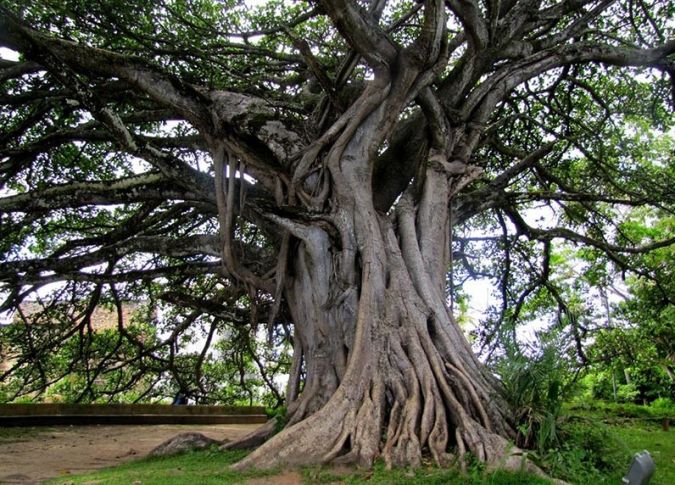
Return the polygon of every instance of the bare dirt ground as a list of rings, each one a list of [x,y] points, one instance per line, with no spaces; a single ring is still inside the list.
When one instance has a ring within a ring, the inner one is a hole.
[[[37,431],[17,435],[16,439],[0,441],[0,483],[13,484],[17,483],[26,484],[38,483],[49,478],[87,472],[146,456],[148,452],[164,441],[180,433],[187,432],[198,432],[217,440],[232,440],[242,437],[255,429],[258,425],[163,425],[141,426],[134,425],[98,426],[59,426],[37,429]]]

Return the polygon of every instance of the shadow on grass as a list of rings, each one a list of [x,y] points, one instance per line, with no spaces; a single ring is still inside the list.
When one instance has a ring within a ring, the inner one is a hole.
[[[212,484],[241,484],[256,478],[267,478],[266,483],[274,484],[276,476],[280,474],[282,470],[252,470],[244,472],[231,471],[228,467],[245,456],[247,452],[237,451],[222,452],[214,448],[204,451],[195,451],[169,457],[146,458],[84,475],[70,475],[51,480],[50,484],[131,484],[135,483],[150,484],[183,484],[187,483]],[[524,473],[511,473],[503,471],[487,473],[477,466],[472,466],[467,474],[463,474],[456,469],[440,469],[431,465],[414,470],[399,469],[395,470],[386,470],[384,464],[380,462],[370,471],[347,467],[311,467],[300,469],[303,484],[333,483],[352,484],[388,484],[499,485],[544,485],[552,482]]]

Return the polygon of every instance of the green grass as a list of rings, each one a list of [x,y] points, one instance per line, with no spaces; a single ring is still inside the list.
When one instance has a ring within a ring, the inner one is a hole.
[[[649,406],[643,406],[629,403],[619,404],[597,401],[589,405],[578,405],[571,408],[574,414],[581,415],[606,423],[617,437],[627,446],[631,456],[638,452],[645,450],[649,451],[656,465],[656,472],[650,483],[657,485],[666,485],[675,484],[675,408],[672,404],[658,407],[653,405]],[[670,420],[670,427],[669,431],[664,431],[662,423],[665,417]]]
[[[590,403],[575,404],[567,408],[570,418],[567,428],[572,431],[567,442],[560,449],[552,451],[546,458],[549,468],[555,475],[574,483],[618,483],[627,472],[634,454],[644,450],[648,450],[656,464],[656,471],[650,483],[657,485],[669,485],[675,483],[675,430],[663,431],[662,422],[665,417],[670,417],[671,427],[675,421],[675,410],[672,406],[659,409],[633,404],[619,404],[597,401]]]
[[[612,426],[613,430],[617,435],[628,447],[632,454],[645,450],[649,451],[656,465],[656,471],[650,483],[653,485],[668,485],[675,484],[675,430],[671,427],[670,431],[664,431],[658,424],[640,422],[628,423],[624,422],[621,426]]]
[[[269,476],[271,484],[279,471],[261,471],[233,472],[228,467],[245,456],[245,452],[220,452],[215,449],[207,451],[196,451],[170,457],[143,459],[118,466],[83,475],[72,475],[51,480],[50,484],[144,484],[182,484],[187,483],[212,484],[241,484],[252,478]],[[432,466],[423,467],[416,470],[386,470],[382,463],[378,463],[372,470],[362,470],[351,468],[312,467],[300,470],[303,483],[310,484],[333,483],[387,485],[405,484],[472,485],[548,485],[552,482],[524,473],[511,473],[502,471],[487,473],[474,466],[468,474],[462,475],[457,469],[442,469]]]
[[[590,407],[570,407],[571,418],[565,429],[567,440],[560,449],[552,450],[540,460],[552,475],[572,483],[617,483],[627,473],[632,454],[647,449],[656,462],[656,473],[651,481],[652,485],[669,485],[675,483],[675,424],[670,431],[663,431],[660,422],[650,410],[644,410],[637,406],[620,406],[603,404]],[[270,476],[270,484],[279,471],[249,471],[244,473],[230,471],[229,466],[244,457],[246,452],[221,452],[215,449],[162,458],[143,459],[85,475],[74,475],[52,480],[54,484],[88,483],[107,484],[151,484],[216,483],[239,484],[255,477]],[[465,475],[456,468],[442,469],[429,465],[413,470],[406,469],[386,470],[383,463],[377,463],[372,470],[361,470],[353,468],[311,467],[299,470],[305,484],[331,483],[389,485],[403,484],[486,485],[543,485],[551,482],[531,475],[505,472],[485,472],[480,465],[472,465]],[[1,430],[0,441],[26,433],[30,436],[37,431],[33,428],[19,431]]]
[[[340,482],[349,485],[367,484],[372,485],[509,485],[550,485],[551,481],[526,473],[515,473],[503,471],[485,472],[476,467],[471,468],[468,473],[462,474],[457,468],[441,469],[432,465],[413,470],[405,469],[386,470],[383,463],[379,462],[370,470],[349,469],[338,472],[330,467],[313,467],[302,470],[303,483],[310,484],[316,484]]]
[[[274,474],[274,471],[263,471],[235,472],[230,470],[229,466],[242,458],[246,453],[237,451],[227,452],[220,452],[217,448],[209,450],[190,452],[169,457],[151,458],[142,459],[92,473],[81,475],[70,475],[66,477],[54,479],[47,483],[58,484],[77,484],[81,483],[112,484],[126,485],[140,482],[144,485],[182,485],[186,483],[197,483],[201,485],[218,484],[240,484],[251,478],[259,477]]]

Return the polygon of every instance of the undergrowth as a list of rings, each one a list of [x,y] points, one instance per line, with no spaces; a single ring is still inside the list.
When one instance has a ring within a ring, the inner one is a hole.
[[[656,463],[656,472],[651,485],[667,485],[675,483],[675,430],[664,431],[660,423],[653,419],[655,411],[604,403],[596,403],[592,406],[565,406],[567,414],[558,419],[555,443],[542,451],[535,451],[528,453],[550,476],[562,479],[572,484],[588,484],[619,483],[628,470],[632,455],[645,449],[650,452]],[[243,458],[247,452],[239,451],[222,452],[215,448],[204,451],[197,451],[171,457],[144,459],[88,474],[63,477],[52,481],[57,484],[97,483],[104,484],[180,484],[189,483],[212,484],[238,484],[257,477],[267,477],[268,483],[275,483],[275,477],[281,470],[236,472],[230,470],[228,466]],[[502,471],[488,472],[481,463],[473,462],[464,475],[457,468],[439,469],[430,462],[415,470],[407,469],[386,470],[384,463],[378,462],[370,471],[345,467],[310,467],[299,470],[304,484],[337,483],[349,484],[488,485],[541,485],[552,482],[532,475]]]
[[[574,483],[618,483],[625,473],[630,462],[630,452],[627,446],[606,426],[602,424],[588,421],[580,422],[576,420],[568,420],[559,425],[559,435],[557,445],[536,456],[538,462],[550,475]]]
[[[563,479],[571,483],[619,483],[628,471],[632,457],[636,453],[645,450],[649,451],[656,464],[656,472],[650,484],[654,485],[675,483],[675,442],[673,429],[664,429],[664,419],[674,422],[675,410],[670,400],[663,400],[651,406],[609,403],[600,401],[588,402],[576,402],[565,406],[565,412],[558,420],[558,439],[545,452],[535,454],[536,461],[552,476]]]
[[[615,418],[635,418],[661,420],[669,417],[671,421],[675,419],[675,401],[667,398],[659,398],[648,405],[642,405],[631,403],[616,403],[599,400],[577,400],[572,402],[567,406],[569,411],[575,414],[587,415],[600,418],[607,422]]]

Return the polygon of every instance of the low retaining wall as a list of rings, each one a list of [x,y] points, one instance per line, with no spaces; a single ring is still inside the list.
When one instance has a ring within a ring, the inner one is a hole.
[[[80,425],[99,424],[261,424],[267,421],[264,407],[244,407],[187,405],[181,406],[154,404],[78,404],[45,403],[43,404],[0,404],[0,426],[32,426],[74,424]]]

